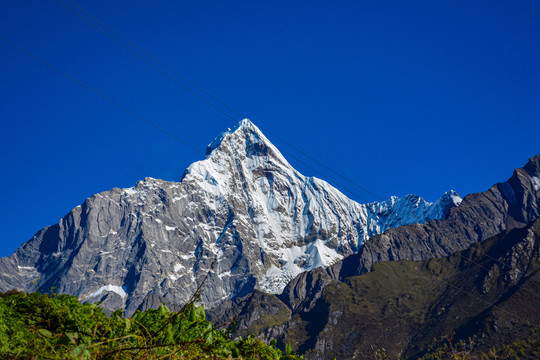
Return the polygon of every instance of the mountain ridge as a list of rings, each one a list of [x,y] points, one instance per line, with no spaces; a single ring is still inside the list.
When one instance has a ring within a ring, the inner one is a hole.
[[[148,178],[127,189],[114,189],[93,195],[66,215],[58,224],[42,229],[11,256],[0,259],[0,290],[18,289],[28,291],[36,288],[73,294],[86,301],[100,301],[108,311],[124,306],[128,314],[157,302],[165,302],[173,307],[184,303],[202,279],[209,274],[201,299],[207,307],[213,307],[225,300],[244,296],[257,288],[269,292],[278,293],[299,273],[321,266],[330,266],[336,261],[357,251],[367,239],[391,227],[445,217],[451,209],[460,203],[456,192],[449,192],[433,205],[414,195],[363,205],[351,200],[323,180],[303,176],[290,165],[279,151],[252,122],[246,119],[239,123],[238,128],[221,133],[208,147],[206,159],[190,164],[179,183]]]
[[[465,249],[473,243],[482,241],[503,231],[525,226],[539,217],[540,195],[534,179],[540,177],[540,155],[530,158],[522,168],[515,169],[508,181],[495,184],[486,191],[465,196],[459,207],[452,208],[445,219],[428,221],[424,224],[413,224],[387,230],[383,233],[373,237],[355,254],[327,269],[316,269],[311,273],[303,273],[289,283],[282,295],[294,310],[303,302],[309,308],[317,298],[327,282],[368,272],[374,264],[381,261],[404,260],[418,260],[449,255],[457,251]]]
[[[281,294],[274,300],[271,308],[278,309],[288,308],[289,315],[309,313],[320,298],[326,286],[336,281],[342,281],[348,277],[360,275],[370,271],[375,264],[384,261],[407,260],[420,260],[447,256],[467,248],[477,242],[481,242],[504,231],[522,227],[538,219],[540,206],[540,188],[535,180],[540,177],[540,155],[536,155],[521,168],[515,169],[511,177],[505,182],[495,184],[484,192],[467,195],[458,207],[451,208],[446,218],[430,220],[423,224],[414,224],[388,229],[384,232],[370,238],[358,252],[326,268],[317,268],[300,274],[289,283]],[[240,312],[245,299],[239,298],[235,301],[228,302],[212,313],[215,318],[232,318]],[[264,312],[253,310],[252,314],[257,313],[264,318]],[[281,331],[278,326],[275,331],[274,337]],[[257,301],[249,306],[257,308]]]
[[[372,356],[372,346],[385,349],[390,358],[405,358],[416,359],[426,352],[433,339],[449,336],[455,331],[454,341],[473,339],[475,353],[526,339],[540,340],[540,314],[537,305],[540,296],[537,292],[540,281],[540,218],[526,226],[505,231],[482,242],[473,243],[469,248],[444,257],[421,260],[382,261],[374,264],[371,272],[347,277],[327,283],[311,307],[294,310],[279,296],[255,292],[238,303],[234,311],[237,317],[237,336],[253,333],[266,340],[277,338],[282,347],[286,343],[294,344],[294,349],[311,360],[334,358],[367,358]],[[535,358],[532,352],[528,358]]]

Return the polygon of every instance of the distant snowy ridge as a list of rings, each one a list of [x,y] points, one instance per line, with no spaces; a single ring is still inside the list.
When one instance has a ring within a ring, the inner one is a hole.
[[[87,301],[100,301],[110,310],[124,306],[128,314],[158,298],[171,304],[182,304],[187,300],[199,281],[210,272],[202,294],[202,301],[209,307],[216,306],[223,300],[245,295],[255,288],[279,294],[291,279],[302,272],[318,267],[325,267],[358,250],[367,239],[390,228],[444,218],[452,207],[459,205],[461,198],[451,190],[433,204],[413,195],[367,204],[360,204],[350,199],[325,181],[300,174],[250,120],[245,119],[234,129],[222,133],[208,146],[206,158],[190,165],[179,183],[148,178],[127,189],[115,189],[92,196],[83,204],[75,208],[57,225],[44,229],[9,258],[4,258],[5,266],[16,275],[0,275],[0,289],[12,287],[31,287],[30,283],[38,279],[42,288],[56,287],[59,292],[71,293]]]
[[[388,200],[380,203],[360,204],[362,218],[359,220],[365,220],[365,229],[359,232],[364,236],[358,238],[357,249],[372,236],[382,233],[387,229],[417,223],[422,223],[434,219],[443,219],[450,207],[459,205],[461,198],[453,191],[449,191],[434,203],[430,203],[415,195],[408,195],[402,198],[392,197]],[[282,265],[279,269],[273,265],[261,280],[258,287],[262,290],[271,293],[280,293],[290,280],[302,272],[311,270],[317,267],[328,267],[350,253],[338,253],[339,249],[330,248],[326,245],[330,240],[322,241],[318,239],[310,243],[302,246],[293,246],[289,248],[281,248],[279,252],[278,261]]]

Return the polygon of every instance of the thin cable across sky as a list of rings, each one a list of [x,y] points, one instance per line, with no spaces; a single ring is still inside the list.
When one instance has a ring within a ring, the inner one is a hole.
[[[73,81],[96,94],[106,100],[125,111],[137,118],[141,120],[165,134],[180,142],[185,145],[189,147],[193,150],[199,153],[204,155],[204,153],[196,147],[184,140],[164,129],[152,122],[132,111],[109,97],[89,86],[54,66],[14,43],[4,37],[0,35],[0,39],[7,43],[50,68],[67,78]]]
[[[186,85],[182,83],[136,52],[122,42],[123,41],[131,46],[152,60],[202,93],[243,118],[249,117],[235,109],[187,79],[159,60],[132,42],[79,6],[70,0],[65,0],[81,11],[88,17],[102,26],[106,31],[60,0],[55,0],[72,13],[90,25],[138,58],[155,69],[178,85],[182,87],[227,117],[235,121],[242,120],[231,115],[228,111],[213,103]],[[382,201],[384,198],[378,195],[331,168],[288,142],[266,128],[258,125],[259,128],[269,135],[277,139],[295,151],[327,170],[341,178],[377,199]],[[355,196],[366,203],[369,202],[366,198],[352,191],[327,175],[318,170],[287,151],[281,150],[281,151],[316,173],[342,189]]]

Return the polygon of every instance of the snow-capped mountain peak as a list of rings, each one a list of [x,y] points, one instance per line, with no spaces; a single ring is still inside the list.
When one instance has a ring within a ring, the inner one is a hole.
[[[266,137],[255,124],[246,118],[239,122],[237,126],[233,129],[229,129],[218,136],[207,146],[207,158],[219,157],[219,153],[224,153],[228,156],[233,156],[241,159],[248,158],[262,157],[267,159],[271,158],[275,161],[280,162],[283,166],[291,167],[283,156],[279,151]]]
[[[199,281],[210,273],[201,298],[209,308],[224,300],[247,294],[255,288],[278,294],[289,281],[301,272],[321,266],[325,267],[358,250],[367,239],[390,228],[444,217],[448,208],[456,204],[453,193],[432,204],[417,196],[395,197],[380,203],[360,204],[348,198],[337,189],[320,179],[304,176],[292,167],[278,150],[250,120],[244,118],[236,128],[221,134],[209,145],[206,158],[189,166],[180,182],[171,182],[148,178],[129,189],[115,189],[95,195],[71,212],[57,225],[42,230],[11,257],[11,271],[21,275],[0,280],[0,289],[16,287],[26,290],[38,277],[40,286],[46,290],[54,286],[61,292],[71,293],[87,301],[101,300],[108,309],[125,307],[129,313],[151,301],[155,296],[169,303],[180,304],[187,300]],[[44,254],[41,249],[55,249]],[[22,271],[28,266],[36,271]]]

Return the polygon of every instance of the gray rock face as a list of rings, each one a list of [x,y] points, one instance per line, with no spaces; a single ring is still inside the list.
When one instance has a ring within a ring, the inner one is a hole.
[[[57,224],[41,230],[10,257],[0,259],[0,292],[15,288],[29,292],[35,288],[73,294],[83,301],[101,301],[107,310],[125,307],[127,315],[162,301],[172,306],[185,303],[197,288],[197,284],[209,273],[200,299],[209,309],[226,300],[244,296],[257,289],[272,293],[280,293],[288,282],[300,273],[316,268],[328,267],[346,256],[358,251],[367,239],[393,227],[444,218],[462,200],[453,192],[448,192],[433,205],[414,195],[364,205],[356,203],[322,180],[306,177],[294,170],[280,153],[249,120],[243,120],[235,130],[225,132],[209,145],[206,159],[192,164],[186,171],[180,183],[148,178],[127,189],[115,189],[94,195],[69,213]],[[383,249],[382,245],[391,247],[391,240],[373,249]]]
[[[447,218],[440,220],[434,220],[390,229],[369,239],[357,253],[325,269],[318,269],[303,273],[290,282],[281,295],[283,301],[296,311],[310,309],[321,294],[322,289],[330,282],[369,272],[373,264],[383,261],[406,260],[420,260],[447,256],[456,252],[467,248],[472,244],[489,238],[504,231],[522,227],[539,218],[540,200],[540,155],[536,155],[522,168],[516,169],[509,180],[495,185],[485,192],[467,195],[459,205],[450,209]]]
[[[505,232],[447,257],[416,262],[394,262],[378,264],[373,273],[352,277],[343,282],[335,282],[328,287],[313,309],[296,317],[294,321],[278,324],[281,334],[269,329],[262,333],[280,337],[286,342],[298,343],[291,339],[300,328],[317,329],[299,348],[306,352],[306,359],[320,360],[335,358],[368,358],[371,354],[371,344],[386,348],[388,356],[414,359],[419,358],[433,340],[455,332],[454,341],[475,338],[474,348],[483,351],[532,337],[531,331],[540,321],[537,290],[540,283],[540,219],[526,227]],[[387,281],[393,279],[393,271],[403,271],[403,287],[390,287]],[[327,313],[323,320],[318,322],[315,314]],[[370,296],[372,308],[362,307]],[[382,293],[373,288],[375,284],[386,288]],[[427,283],[433,284],[416,290],[413,285],[420,287]],[[419,310],[420,316],[410,315]],[[297,318],[304,319],[301,327]],[[340,299],[340,295],[349,292],[347,296]],[[253,302],[250,307],[257,308]]]
[[[473,243],[481,241],[507,230],[524,227],[538,218],[540,206],[540,188],[538,181],[540,174],[540,154],[533,158],[522,168],[515,170],[512,176],[508,181],[496,184],[487,191],[466,196],[458,208],[451,209],[448,216],[445,220],[435,220],[422,224],[413,224],[400,229],[390,229],[386,232],[373,238],[370,242],[366,244],[354,259],[350,259],[351,263],[356,262],[356,268],[343,270],[361,273],[369,270],[373,264],[380,261],[405,259],[412,260],[418,260],[436,257],[442,257],[467,248]]]
[[[374,264],[372,271],[356,276],[344,276],[347,266],[354,265],[347,273],[365,271],[358,265],[362,259],[361,252],[325,269],[318,268],[300,275],[290,284],[282,295],[274,295],[253,293],[241,299],[236,299],[210,312],[215,319],[237,318],[237,335],[244,336],[251,333],[268,342],[276,338],[281,346],[287,343],[293,344],[293,350],[304,354],[307,360],[369,358],[372,354],[372,346],[385,348],[390,357],[419,358],[435,338],[440,338],[455,332],[454,341],[474,337],[474,351],[484,351],[517,341],[539,338],[530,331],[540,323],[540,311],[538,307],[540,279],[540,219],[538,218],[526,226],[507,230],[448,256],[417,261],[387,261]],[[395,234],[409,231],[406,226],[389,231]],[[531,213],[524,218],[534,218],[534,206],[528,202]],[[449,219],[446,226],[457,226]],[[433,238],[439,238],[438,232],[432,232]],[[486,219],[478,218],[479,223],[484,223]],[[475,199],[486,199],[482,195]],[[438,229],[443,228],[441,220]]]

